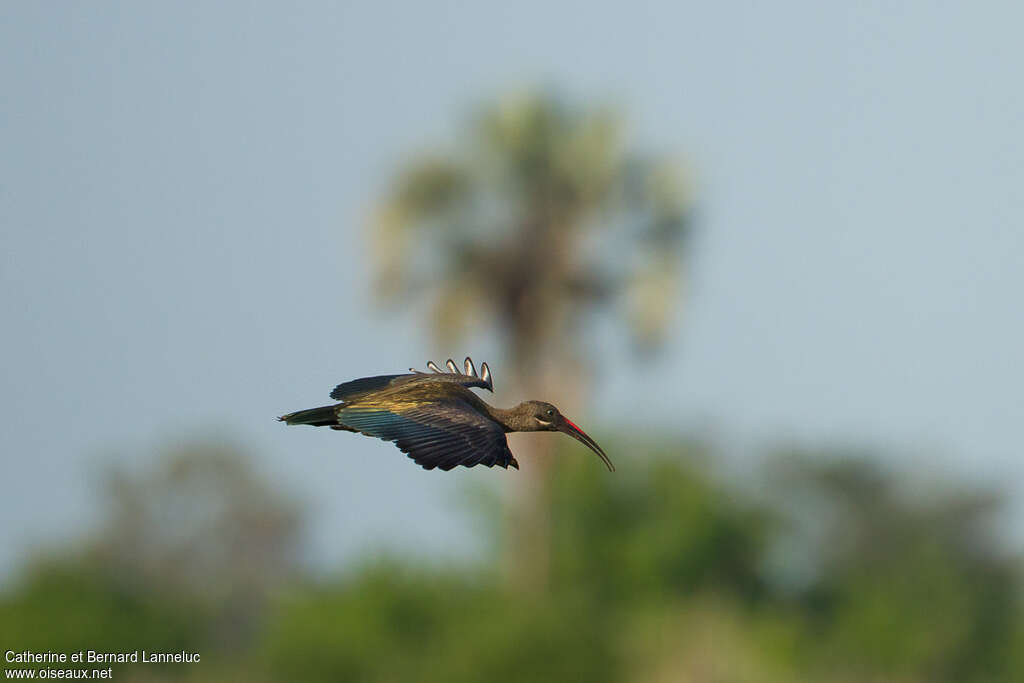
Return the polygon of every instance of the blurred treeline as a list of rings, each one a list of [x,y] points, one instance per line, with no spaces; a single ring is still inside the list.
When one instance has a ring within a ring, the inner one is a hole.
[[[487,549],[477,561],[445,565],[392,555],[315,578],[297,564],[304,516],[302,508],[257,475],[240,449],[202,444],[166,455],[154,470],[130,476],[114,471],[105,497],[106,521],[88,541],[33,562],[0,601],[0,642],[14,649],[199,651],[202,664],[114,666],[117,680],[491,681],[1024,681],[1024,617],[1019,566],[994,534],[999,499],[991,495],[934,485],[926,489],[867,460],[822,451],[766,455],[755,475],[730,485],[715,474],[716,447],[666,438],[662,444],[615,438],[613,430],[600,435],[610,453],[628,454],[614,476],[576,451],[555,459],[549,499],[551,576],[545,589],[525,592],[508,581],[501,535],[507,532],[495,490],[466,498],[466,513],[480,517]]]

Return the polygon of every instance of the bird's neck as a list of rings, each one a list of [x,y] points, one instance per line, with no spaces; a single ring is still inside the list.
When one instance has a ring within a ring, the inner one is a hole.
[[[523,423],[522,416],[518,408],[504,409],[492,406],[484,402],[485,410],[493,420],[502,426],[505,432],[522,431]]]

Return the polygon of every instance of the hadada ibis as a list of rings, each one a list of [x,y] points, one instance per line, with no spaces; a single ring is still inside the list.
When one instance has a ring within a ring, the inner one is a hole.
[[[541,401],[526,401],[509,410],[492,407],[472,392],[470,388],[493,390],[491,373],[486,363],[482,364],[479,376],[471,359],[466,357],[463,371],[449,358],[446,373],[431,361],[427,365],[432,374],[410,369],[412,374],[385,375],[363,378],[337,385],[329,396],[340,403],[290,413],[277,419],[291,425],[327,426],[332,429],[359,433],[390,441],[425,469],[450,470],[459,465],[470,467],[481,465],[519,468],[505,437],[507,432],[560,431],[582,442],[597,454],[612,472],[615,466],[596,442],[551,404]]]

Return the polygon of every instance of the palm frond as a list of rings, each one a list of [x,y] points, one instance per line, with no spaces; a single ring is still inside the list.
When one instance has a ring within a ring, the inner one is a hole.
[[[433,155],[414,162],[402,172],[378,209],[374,238],[379,291],[394,298],[405,297],[429,301],[430,325],[437,336],[453,342],[488,318],[539,343],[535,324],[507,320],[509,316],[531,316],[552,328],[542,335],[551,343],[562,343],[581,310],[617,311],[610,303],[621,296],[626,303],[623,319],[643,346],[654,346],[661,339],[675,306],[681,267],[679,257],[691,220],[688,197],[677,166],[662,159],[627,154],[623,146],[621,118],[611,108],[574,107],[559,97],[527,92],[503,98],[477,112],[471,144],[459,153]],[[591,234],[598,240],[615,239],[615,250],[590,250],[585,243]]]

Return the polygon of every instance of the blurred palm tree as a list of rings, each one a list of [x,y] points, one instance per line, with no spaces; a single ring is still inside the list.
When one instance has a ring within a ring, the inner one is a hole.
[[[666,160],[625,150],[621,120],[611,109],[574,106],[555,95],[533,93],[505,98],[482,108],[472,122],[464,150],[415,159],[401,171],[379,207],[374,227],[377,290],[387,302],[428,303],[427,325],[440,345],[449,346],[470,332],[497,331],[519,397],[549,398],[568,411],[577,408],[583,392],[589,338],[584,325],[596,314],[610,313],[624,322],[639,350],[654,350],[662,340],[679,292],[680,255],[689,224],[688,204],[677,167]],[[521,538],[512,544],[518,556],[530,558],[532,578],[543,581],[546,574],[546,522],[530,512],[546,508],[536,504],[544,494],[548,457],[529,457],[525,459],[527,488],[521,516],[511,527]]]

